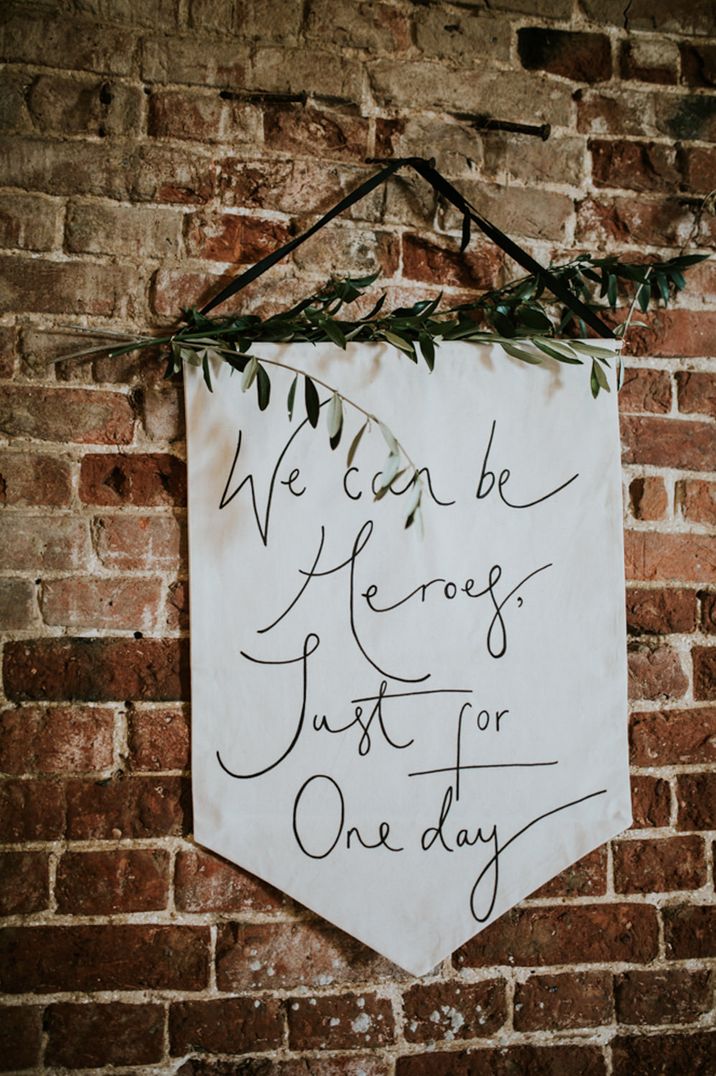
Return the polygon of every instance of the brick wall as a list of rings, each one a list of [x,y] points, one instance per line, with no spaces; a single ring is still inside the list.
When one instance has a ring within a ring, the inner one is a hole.
[[[336,0],[28,0],[5,2],[2,26],[0,204],[0,378],[1,617],[4,702],[0,716],[0,912],[5,916],[0,959],[0,1064],[7,1070],[57,1071],[114,1065],[134,1073],[422,1076],[473,1074],[705,1074],[715,1071],[713,846],[716,827],[716,450],[716,268],[699,266],[682,301],[633,333],[634,353],[622,395],[635,825],[624,837],[594,852],[470,942],[433,975],[417,981],[192,842],[189,799],[186,516],[180,389],[162,382],[156,357],[47,364],[81,344],[74,325],[130,329],[168,323],[182,304],[197,302],[231,263],[250,263],[366,175],[365,156],[411,153],[429,155],[487,214],[544,258],[581,249],[664,254],[716,245],[716,217],[697,212],[700,200],[716,183],[716,24],[709,0],[507,0],[454,4]],[[332,273],[380,268],[395,298],[433,295],[438,282],[455,296],[505,277],[502,257],[478,241],[459,258],[459,222],[418,182],[397,181],[365,201],[252,292],[251,304],[281,304]],[[496,133],[479,137],[455,112],[554,125],[550,142]],[[308,92],[305,105],[275,95]]]

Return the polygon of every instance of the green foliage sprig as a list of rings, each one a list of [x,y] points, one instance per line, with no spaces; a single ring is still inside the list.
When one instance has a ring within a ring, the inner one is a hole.
[[[593,397],[611,389],[606,371],[615,355],[611,349],[575,338],[589,335],[582,318],[554,303],[542,277],[533,274],[484,293],[472,301],[441,309],[442,296],[385,312],[386,293],[382,294],[367,313],[351,317],[346,309],[362,297],[379,275],[336,279],[287,310],[265,318],[250,313],[208,318],[193,308],[184,312],[182,327],[168,336],[121,337],[123,342],[86,349],[60,359],[108,353],[111,357],[168,344],[167,379],[181,373],[184,362],[201,367],[208,390],[213,391],[210,359],[223,361],[240,373],[244,392],[256,384],[258,408],[265,411],[271,399],[271,379],[267,367],[280,367],[294,373],[287,399],[288,418],[293,418],[300,381],[306,415],[311,426],[317,428],[324,403],[331,449],[340,444],[345,406],[360,412],[364,420],[348,451],[349,467],[365,432],[375,424],[388,446],[388,456],[379,480],[376,498],[382,498],[399,478],[407,474],[407,486],[415,486],[405,527],[418,520],[423,489],[421,471],[392,432],[376,417],[335,387],[283,361],[269,360],[252,352],[257,343],[331,342],[344,350],[349,342],[385,342],[397,348],[416,364],[422,359],[432,372],[440,343],[452,340],[499,343],[510,356],[530,364],[540,364],[547,358],[569,365],[589,365],[589,383]],[[708,255],[681,255],[662,262],[625,263],[612,256],[597,258],[584,254],[550,270],[596,313],[607,314],[628,300],[627,317],[613,330],[620,338],[626,334],[637,308],[644,313],[657,304],[665,305],[686,286],[684,271]],[[617,385],[621,384],[621,359],[617,353]],[[330,393],[322,405],[317,384]]]

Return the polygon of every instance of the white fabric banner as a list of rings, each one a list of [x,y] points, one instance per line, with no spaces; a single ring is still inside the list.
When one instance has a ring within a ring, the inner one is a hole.
[[[405,476],[377,503],[370,485],[385,463],[387,446],[377,426],[365,434],[350,469],[345,453],[363,418],[346,406],[342,443],[329,450],[325,406],[316,431],[307,422],[300,381],[291,424],[284,405],[293,374],[269,365],[273,398],[267,412],[258,412],[255,385],[245,394],[227,366],[212,365],[214,393],[207,391],[200,369],[185,367],[189,479],[193,792],[196,840],[282,890],[414,974],[423,974],[478,931],[583,855],[626,828],[631,820],[627,759],[626,654],[619,438],[615,391],[591,399],[587,367],[526,366],[494,345],[444,343],[432,374],[388,345],[350,343],[346,352],[330,344],[255,345],[256,355],[308,371],[346,394],[389,426],[424,475],[423,530],[403,528],[410,496]]]

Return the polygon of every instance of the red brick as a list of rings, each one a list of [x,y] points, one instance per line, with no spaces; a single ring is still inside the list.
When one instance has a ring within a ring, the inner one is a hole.
[[[684,968],[666,970],[644,971],[630,971],[617,976],[615,983],[615,997],[618,1021],[623,1024],[642,1025],[652,1025],[693,1022],[710,1011],[712,1004],[713,974],[707,970],[692,971]]]
[[[600,87],[599,90],[579,90],[572,96],[577,102],[577,130],[584,133],[597,135],[612,134],[622,137],[627,135],[642,136],[654,132],[647,124],[647,110],[653,95],[638,92],[632,87],[619,87],[608,90]]]
[[[681,63],[681,80],[691,86],[703,87],[716,86],[716,45],[694,42],[680,43]]]
[[[45,853],[27,852],[0,852],[0,915],[30,914],[49,908],[49,877],[48,858]]]
[[[267,1071],[282,1076],[306,1076],[306,1064],[310,1062],[310,1076],[391,1076],[392,1068],[389,1060],[378,1056],[375,1051],[371,1054],[352,1052],[319,1057],[299,1057],[294,1060],[275,1061],[267,1056],[242,1060],[240,1076],[263,1076]],[[235,1062],[212,1060],[204,1055],[204,1057],[192,1057],[177,1069],[178,1076],[238,1076]]]
[[[0,1071],[35,1069],[39,1062],[42,1040],[42,1010],[39,1006],[4,1006],[0,1012]]]
[[[187,716],[177,709],[136,709],[132,706],[127,714],[129,754],[126,761],[129,768],[136,771],[158,771],[187,770],[189,763],[190,741],[190,730]]]
[[[148,438],[153,441],[175,442],[184,439],[185,434],[184,413],[182,392],[176,387],[165,384],[162,388],[150,388],[140,390],[135,397],[138,405],[144,430]]]
[[[671,808],[670,786],[667,780],[644,775],[632,775],[631,780],[632,796],[633,828],[637,829],[648,828],[661,828],[669,825]]]
[[[658,132],[678,141],[691,140],[713,141],[716,134],[716,102],[712,94],[675,95],[670,94],[658,97],[655,102],[656,126]]]
[[[107,253],[115,256],[122,255],[136,258],[163,258],[175,256],[179,253],[182,222],[182,215],[176,209],[148,207],[137,205],[128,206],[100,204],[92,202],[76,202],[68,206],[65,229],[65,243],[68,251],[86,253]]]
[[[351,1049],[363,1047],[374,1048],[391,1044],[394,1040],[394,1021],[392,1007],[389,999],[367,993],[290,999],[287,1004],[289,1036],[289,1046],[293,1049]]]
[[[278,989],[349,984],[358,982],[388,980],[404,978],[395,966],[356,940],[323,924],[295,923],[271,923],[251,924],[225,923],[218,926],[216,957],[217,986],[220,991]]]
[[[633,0],[626,13],[620,6],[621,0],[582,0],[582,8],[591,21],[631,31],[643,31],[692,34],[710,34],[712,30],[712,10],[708,0],[696,0],[688,5],[675,5],[667,0]]]
[[[0,566],[11,571],[27,571],[75,570],[83,568],[87,563],[90,548],[88,527],[85,520],[76,516],[38,516],[21,513],[4,513],[0,518]]]
[[[665,907],[662,912],[664,921],[666,952],[667,957],[674,959],[693,959],[716,956],[716,905],[686,905]]]
[[[112,765],[114,716],[110,710],[77,706],[27,706],[19,708],[9,708],[0,712],[0,770],[12,774],[35,773],[68,773],[103,770]]]
[[[408,1042],[426,1043],[457,1039],[470,1039],[491,1036],[503,1026],[507,1017],[507,1010],[504,983],[496,978],[475,983],[451,982],[439,982],[427,984],[417,983],[403,994],[404,1036]]]
[[[680,588],[641,588],[629,587],[627,591],[626,606],[628,632],[635,634],[661,634],[693,632],[696,628],[697,611],[695,590]]]
[[[679,53],[677,44],[669,39],[633,37],[620,43],[619,63],[622,78],[633,79],[651,83],[664,84],[676,84]]]
[[[631,510],[634,517],[640,520],[658,520],[664,518],[668,504],[666,491],[663,479],[659,477],[649,476],[632,479],[629,487],[629,497]]]
[[[694,647],[692,651],[694,691],[694,699],[706,701],[716,700],[716,647]]]
[[[15,701],[79,699],[85,701],[105,701],[130,699],[148,701],[170,701],[186,699],[188,695],[188,648],[185,640],[82,638],[63,637],[11,642],[5,646],[3,666],[6,695]]]
[[[693,772],[679,775],[677,779],[677,828],[684,830],[707,830],[716,829],[716,772]]]
[[[166,851],[145,849],[123,850],[67,852],[62,856],[57,869],[56,894],[58,911],[80,915],[108,915],[124,912],[139,912],[165,909],[167,905],[169,878],[169,856]]]
[[[456,967],[483,967],[495,965],[537,966],[541,965],[616,961],[647,962],[655,957],[658,947],[658,935],[655,908],[638,904],[600,904],[574,906],[514,908],[460,948],[453,958]]]
[[[221,138],[221,122],[224,109],[224,103],[216,92],[202,94],[194,92],[171,90],[159,90],[152,93],[149,100],[148,134],[155,137],[186,139],[193,139],[206,142],[217,141]]]
[[[716,524],[716,483],[692,479],[684,479],[677,481],[675,489],[675,499],[682,516],[689,521],[706,524]]]
[[[681,148],[678,154],[678,161],[683,177],[681,187],[689,192],[705,195],[709,194],[712,189],[713,177],[716,172],[716,149],[712,147],[695,146]]]
[[[625,535],[626,575],[629,580],[650,581],[676,581],[700,583],[716,583],[716,542],[709,536],[626,531]]]
[[[609,187],[624,188],[639,191],[672,191],[679,181],[679,172],[676,165],[674,148],[663,143],[591,139],[588,145],[592,155],[592,172],[594,184],[598,187]]]
[[[653,200],[632,196],[587,198],[578,204],[576,239],[587,246],[617,243],[632,249],[637,245],[645,244],[680,248],[684,245],[711,245],[713,226],[709,219],[702,219],[700,231],[694,236],[695,200],[684,197],[667,196]],[[709,354],[709,339],[714,339],[711,312],[655,309],[650,312],[648,329],[632,324],[629,334],[630,353],[639,355],[668,356],[693,356]]]
[[[186,242],[188,253],[199,258],[237,264],[253,263],[291,239],[291,232],[283,222],[224,213],[202,211],[188,216],[186,224]]]
[[[213,1000],[189,1001],[172,1004],[169,1019],[171,1055],[180,1055],[196,1051],[207,1051],[224,1054],[244,1054],[279,1048],[283,1045],[284,1031],[283,1003],[273,998],[248,997],[238,997]]]
[[[639,766],[656,766],[716,762],[716,707],[700,707],[689,710],[668,710],[661,712],[632,714],[630,730],[631,755],[632,763]]]
[[[673,467],[690,470],[712,470],[714,466],[715,429],[712,423],[697,420],[691,421],[666,418],[622,416],[621,425],[624,450],[624,461],[628,463],[647,464],[663,467]]]
[[[206,302],[228,282],[232,274],[226,272],[222,277],[205,272],[192,272],[181,269],[160,269],[154,275],[150,289],[150,298],[152,309],[157,315],[175,320],[178,310],[190,307],[200,307]],[[222,313],[233,310],[232,304],[229,300],[222,308]],[[241,297],[245,303],[246,292],[241,291]]]
[[[108,266],[83,262],[56,262],[2,255],[0,259],[0,274],[3,284],[0,294],[0,312],[36,311],[42,313],[84,314],[110,316],[120,310],[126,297],[138,290],[127,268],[117,265]]]
[[[537,898],[585,896],[602,894],[606,892],[606,882],[607,860],[606,846],[602,846],[589,853],[534,892],[531,896]]]
[[[674,700],[683,697],[688,687],[688,679],[684,671],[677,651],[663,645],[659,646],[645,643],[632,643],[629,647],[628,661],[629,683],[629,699]]]
[[[40,590],[40,609],[46,625],[82,629],[100,628],[151,631],[157,619],[164,586],[160,580],[148,578],[135,579],[109,578],[82,579],[74,577],[43,581]]]
[[[62,1067],[78,1068],[120,1065],[148,1064],[162,1060],[164,1051],[164,1007],[158,1004],[127,1004],[116,1002],[101,1004],[91,1002],[83,1004],[52,1004],[46,1011],[45,1022],[48,1038],[45,1057],[46,1063]]]
[[[568,973],[556,975],[532,975],[523,982],[518,982],[515,987],[514,1010],[514,1026],[517,1031],[558,1030],[596,1026],[611,1023],[613,1010],[611,974],[606,972]]]
[[[699,888],[706,882],[706,868],[704,842],[701,838],[688,836],[645,840],[627,840],[614,842],[614,861],[615,891],[622,893],[656,893]]]
[[[605,35],[589,33],[579,33],[529,27],[518,30],[518,50],[523,67],[529,70],[541,70],[581,82],[593,83],[608,80],[612,72],[610,40]]]
[[[11,249],[39,251],[48,251],[56,247],[59,236],[60,203],[42,196],[16,193],[10,194],[6,193],[0,196],[0,246]]]
[[[0,504],[15,507],[32,507],[37,506],[64,507],[69,504],[71,496],[71,475],[70,464],[66,461],[52,456],[26,452],[2,452],[0,456]]]
[[[85,456],[82,461],[80,475],[80,498],[86,503],[107,506],[183,506],[186,502],[186,468],[183,461],[174,456],[163,454],[137,454],[129,455],[99,454]]]
[[[667,413],[671,408],[672,392],[670,375],[668,371],[647,368],[627,367],[624,373],[624,379],[619,395],[619,409],[626,413]]]
[[[366,274],[379,271],[382,278],[389,278],[398,274],[400,238],[389,231],[368,230],[341,223],[333,223],[322,232],[323,243],[297,248],[291,256],[291,261],[298,271],[326,276],[341,276],[346,274],[346,266],[351,266],[351,273]]]
[[[0,579],[0,630],[7,631],[29,629],[35,620],[36,615],[35,588],[31,581],[18,579]]]
[[[228,911],[270,913],[282,907],[284,899],[278,891],[231,863],[203,850],[197,850],[179,852],[177,857],[174,886],[176,907],[182,911],[195,912]]]
[[[716,311],[676,309],[655,309],[650,314],[647,327],[635,326],[630,333],[630,347],[634,354],[664,357],[711,356],[716,338]],[[711,461],[713,467],[713,428],[700,424],[690,432],[696,437],[701,429],[710,429]],[[695,387],[693,393],[699,390]]]
[[[0,782],[0,840],[10,842],[57,839],[65,833],[65,809],[64,790],[60,784],[46,781],[6,780]]]
[[[706,372],[698,371],[679,371],[676,375],[678,406],[680,411],[690,413],[697,413],[716,418],[716,377]]]
[[[616,1037],[612,1042],[613,1076],[652,1076],[656,1073],[690,1074],[704,1076],[714,1071],[716,1063],[716,1032],[702,1031],[688,1034],[624,1037]]]
[[[318,155],[323,158],[363,162],[367,154],[368,124],[367,120],[349,111],[328,110],[311,107],[286,105],[269,107],[264,111],[264,137],[268,149],[285,153],[311,157]]]
[[[173,568],[186,561],[186,526],[172,515],[109,515],[96,517],[92,523],[92,534],[97,555],[104,566],[112,570],[121,571],[153,568],[163,570]]]
[[[163,623],[167,630],[171,632],[188,630],[190,625],[189,616],[189,591],[188,582],[184,580],[178,580],[167,587],[165,612]]]
[[[711,592],[703,590],[698,593],[701,609],[700,621],[702,630],[709,634],[716,634],[716,591]]]
[[[515,1074],[544,1074],[548,1076],[573,1076],[578,1073],[582,1076],[604,1076],[606,1069],[601,1050],[595,1046],[561,1045],[547,1046],[528,1044],[464,1051],[436,1052],[398,1057],[395,1076],[511,1076]]]
[[[439,246],[433,242],[415,235],[405,234],[403,238],[403,274],[408,279],[459,287],[483,289],[496,286],[502,265],[501,255],[493,248],[484,248],[478,251],[470,249],[461,255],[456,244],[449,247]]]
[[[142,838],[181,835],[190,820],[188,788],[180,777],[152,777],[133,776],[98,782],[71,780],[67,786],[67,832],[72,839]]]

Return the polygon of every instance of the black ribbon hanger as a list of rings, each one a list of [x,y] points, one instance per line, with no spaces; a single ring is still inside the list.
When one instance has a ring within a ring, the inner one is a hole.
[[[335,218],[389,179],[402,168],[409,167],[423,177],[433,188],[462,213],[463,223],[460,251],[464,252],[469,242],[472,223],[476,226],[510,257],[530,273],[538,277],[548,289],[602,338],[613,338],[614,334],[607,324],[562,282],[479,212],[435,167],[434,162],[418,156],[386,160],[372,159],[368,163],[384,164],[383,168],[371,176],[346,196],[306,231],[266,256],[226,285],[199,312],[205,315],[251,283]]]

